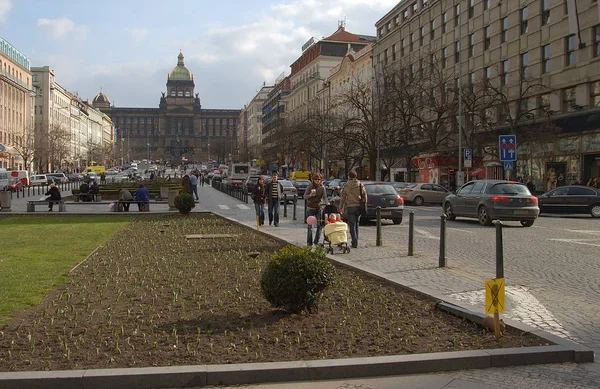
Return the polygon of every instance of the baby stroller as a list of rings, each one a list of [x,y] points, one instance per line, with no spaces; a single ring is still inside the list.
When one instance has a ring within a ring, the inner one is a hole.
[[[331,204],[324,207],[321,221],[323,225],[323,229],[324,239],[323,238],[324,245],[328,245],[325,249],[326,253],[334,254],[334,245],[343,253],[350,253],[350,248],[347,243],[347,234],[348,228],[347,224],[341,221],[341,219],[338,208],[335,205]],[[331,221],[329,220],[332,215]],[[335,217],[335,223],[333,221]]]

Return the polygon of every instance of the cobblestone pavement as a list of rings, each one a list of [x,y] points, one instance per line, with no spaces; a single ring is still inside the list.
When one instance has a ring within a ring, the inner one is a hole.
[[[503,231],[507,310],[503,315],[581,343],[600,353],[600,314],[596,308],[596,301],[600,296],[600,269],[598,265],[600,242],[600,220],[589,217],[561,217],[544,215],[537,219],[533,227],[525,229],[515,222],[506,222]],[[373,222],[361,227],[359,247],[348,254],[335,254],[335,258],[358,268],[377,273],[406,285],[420,285],[459,301],[480,312],[484,311],[484,281],[495,277],[495,228],[480,226],[476,220],[460,219],[447,223],[447,268],[438,268],[439,246],[439,235],[441,208],[436,206],[414,207],[408,206],[403,223],[395,226],[386,220],[382,228],[382,246],[376,246],[376,227]],[[528,366],[443,373],[444,377],[507,388],[600,388],[600,363]],[[201,199],[201,208],[235,219],[249,226],[255,226],[252,204],[244,204],[209,187],[205,187]],[[292,220],[292,205],[288,209],[288,218],[282,218],[279,227],[263,226],[262,230],[301,246],[305,245],[306,236],[302,209],[299,202],[296,221]],[[408,214],[411,210],[415,212],[415,257],[407,257],[408,235]],[[337,388],[352,388],[341,383]]]

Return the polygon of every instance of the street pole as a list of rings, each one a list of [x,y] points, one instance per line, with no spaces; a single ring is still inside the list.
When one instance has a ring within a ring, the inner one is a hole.
[[[456,179],[456,187],[461,186],[464,182],[462,158],[463,158],[462,145],[462,141],[463,133],[462,129],[463,125],[463,116],[462,86],[463,88],[462,81],[462,20],[461,16],[462,10],[459,3],[458,27],[459,31],[458,38],[459,45],[458,60],[459,64],[458,69],[458,87],[459,91],[458,102],[458,125],[459,129],[458,140],[458,167]]]
[[[379,78],[381,73],[381,68],[382,64],[378,63],[377,71],[375,76],[376,78],[377,100],[377,104],[378,110],[377,108],[378,116],[377,120],[376,139],[376,149],[377,153],[376,162],[376,181],[381,181],[380,156],[380,136],[381,116],[381,112],[380,89],[380,82]]]

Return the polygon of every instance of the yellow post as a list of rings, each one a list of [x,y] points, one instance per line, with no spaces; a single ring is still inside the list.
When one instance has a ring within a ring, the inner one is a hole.
[[[260,230],[260,224],[259,217],[257,214],[256,219],[256,229],[259,230]]]
[[[499,312],[495,312],[494,315],[494,331],[496,340],[499,340],[501,336],[500,320],[500,316]]]

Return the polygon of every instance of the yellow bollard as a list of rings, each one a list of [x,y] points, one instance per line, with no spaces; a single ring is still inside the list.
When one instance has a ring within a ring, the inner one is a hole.
[[[260,229],[260,224],[259,217],[257,214],[256,219],[256,228],[258,232]]]

